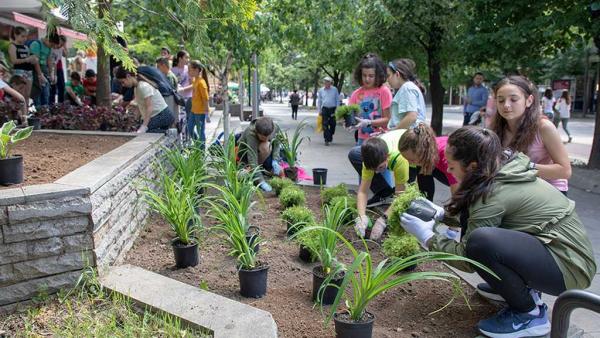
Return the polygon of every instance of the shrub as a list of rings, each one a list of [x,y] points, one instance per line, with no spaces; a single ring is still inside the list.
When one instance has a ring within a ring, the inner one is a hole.
[[[335,119],[338,120],[344,118],[349,115],[354,114],[352,113],[357,114],[360,112],[360,108],[358,104],[355,104],[351,105],[347,105],[338,107],[335,112]]]
[[[347,188],[345,184],[342,183],[338,185],[333,187],[323,188],[321,191],[321,200],[323,205],[330,205],[331,200],[335,197],[341,196],[345,197],[350,195],[349,194]]]
[[[289,207],[304,205],[305,203],[305,195],[303,191],[299,188],[295,186],[291,186],[284,188],[281,192],[279,196],[279,200],[284,209],[291,208]]]
[[[112,108],[102,107],[78,106],[74,106],[67,104],[57,104],[43,107],[36,112],[35,116],[40,118],[42,127],[46,129],[77,130],[93,130],[131,132],[135,131],[139,126],[140,122],[138,116],[129,110],[125,111],[121,106],[116,106]]]
[[[405,258],[420,252],[420,247],[418,241],[414,236],[407,234],[399,236],[395,235],[391,235],[383,241],[382,247],[383,253],[388,257]]]
[[[348,216],[349,219],[345,221],[351,221],[355,219],[358,215],[358,211],[356,207],[357,206],[357,202],[356,197],[350,195],[346,196],[337,196],[332,198],[329,205],[334,206],[338,204],[341,204],[351,210]]]
[[[282,212],[281,217],[288,230],[289,233],[293,233],[303,227],[307,225],[314,225],[315,221],[314,215],[311,210],[304,206],[294,206],[286,209]],[[294,230],[290,229],[294,228]]]
[[[308,231],[299,234],[294,240],[299,244],[308,250],[311,254],[311,262],[317,258],[317,251],[314,249],[318,249],[320,241],[320,236],[318,231]]]
[[[396,197],[392,203],[391,207],[391,213],[389,217],[388,222],[389,230],[391,234],[400,235],[404,234],[405,232],[400,223],[400,218],[401,214],[405,212],[408,208],[413,200],[419,197],[423,197],[423,194],[419,190],[417,184],[407,184],[404,192]]]
[[[293,186],[294,182],[290,179],[286,178],[275,177],[269,181],[269,183],[272,187],[276,195],[279,196],[279,195],[283,189],[289,186]]]

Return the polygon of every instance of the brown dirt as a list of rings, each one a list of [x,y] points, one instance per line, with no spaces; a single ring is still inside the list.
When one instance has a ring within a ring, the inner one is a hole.
[[[197,267],[175,270],[172,250],[168,241],[174,236],[167,223],[157,216],[152,216],[127,256],[126,263],[133,264],[195,286],[206,284],[210,291],[270,312],[274,317],[281,337],[335,337],[333,322],[323,326],[323,316],[317,307],[313,308],[311,300],[312,278],[312,269],[316,264],[303,263],[298,258],[298,244],[286,240],[285,227],[280,218],[280,207],[276,196],[266,196],[264,207],[257,207],[252,216],[252,224],[260,226],[262,235],[266,242],[261,244],[259,255],[261,260],[269,263],[267,295],[260,299],[248,299],[240,296],[238,279],[233,258],[227,256],[228,248],[223,239],[213,233],[205,237],[200,246],[200,263]],[[461,283],[472,310],[467,305],[462,298],[456,298],[446,309],[440,310],[452,298],[453,290],[451,284],[440,281],[419,281],[405,284],[381,295],[369,304],[368,310],[375,315],[374,337],[473,337],[477,335],[475,327],[478,320],[487,317],[498,309],[477,296],[473,289],[465,283]],[[320,215],[318,190],[306,189],[308,207]],[[418,267],[417,271],[433,270],[448,271],[442,264],[432,263]],[[383,258],[376,244],[372,244],[370,249],[377,262]],[[347,231],[346,236],[356,238],[352,231]],[[344,252],[346,260],[350,256]]]
[[[16,144],[11,150],[11,154],[20,154],[24,156],[24,180],[22,184],[5,187],[0,186],[0,189],[47,183],[51,183],[72,171],[129,141],[132,137],[110,136],[72,135],[41,133],[33,133],[29,138]]]

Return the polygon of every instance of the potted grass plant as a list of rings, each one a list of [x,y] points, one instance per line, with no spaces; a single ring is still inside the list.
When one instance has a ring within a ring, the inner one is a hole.
[[[291,140],[286,132],[280,131],[277,137],[279,142],[281,142],[281,148],[283,152],[285,159],[289,166],[289,167],[284,169],[285,176],[295,182],[297,182],[298,178],[298,173],[297,162],[299,153],[299,149],[301,145],[304,140],[309,138],[305,136],[301,136],[302,131],[307,125],[306,121],[301,121],[297,126],[294,131]]]
[[[291,237],[292,239],[307,232],[316,232],[317,241],[304,243],[304,246],[315,254],[320,265],[313,268],[313,284],[312,299],[317,302],[325,305],[332,304],[337,290],[335,286],[330,286],[322,287],[324,280],[329,280],[332,284],[341,283],[344,275],[344,267],[337,259],[337,255],[340,248],[340,235],[348,224],[347,220],[347,216],[351,211],[341,203],[332,206],[326,205],[323,210],[323,218],[320,225],[304,227]]]
[[[205,188],[205,184],[209,177],[207,170],[206,158],[205,153],[199,145],[195,143],[188,147],[183,147],[163,148],[163,156],[164,162],[169,164],[172,170],[171,175],[176,178],[181,179],[183,185],[188,188],[201,195]]]
[[[24,178],[23,157],[22,155],[11,155],[10,151],[12,146],[18,142],[26,139],[32,134],[33,127],[29,127],[17,130],[15,122],[12,120],[3,124],[0,130],[0,185],[9,185],[22,183]]]
[[[409,266],[432,261],[465,261],[497,277],[493,272],[478,262],[453,254],[437,252],[422,252],[403,258],[386,259],[375,265],[366,244],[363,239],[364,251],[358,252],[351,243],[342,237],[341,240],[352,253],[354,260],[347,268],[345,276],[337,291],[328,316],[325,321],[329,322],[333,317],[335,323],[336,337],[341,338],[371,338],[375,317],[367,308],[370,302],[383,293],[399,285],[417,280],[440,280],[454,283],[460,291],[460,279],[457,275],[446,272],[432,272],[428,271],[403,274],[397,274]],[[343,297],[345,309],[338,311],[338,307]],[[323,283],[331,283],[329,276]]]
[[[360,112],[360,107],[358,104],[347,105],[336,108],[335,116],[336,120],[344,119],[344,127],[348,128],[356,125],[356,117]]]
[[[199,198],[193,190],[183,184],[181,179],[177,179],[171,176],[168,171],[163,168],[159,173],[158,179],[152,180],[147,180],[151,183],[141,188],[144,197],[150,208],[156,212],[165,219],[175,233],[176,237],[171,241],[177,268],[184,268],[197,265],[199,261],[198,250],[198,240],[201,228],[201,220],[199,216],[196,212],[196,207],[199,203]],[[156,188],[149,187],[154,185]]]

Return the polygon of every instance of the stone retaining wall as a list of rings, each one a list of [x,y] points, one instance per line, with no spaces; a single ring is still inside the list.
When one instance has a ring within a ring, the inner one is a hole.
[[[116,263],[127,251],[133,243],[147,216],[147,211],[136,188],[142,175],[151,175],[152,162],[160,151],[162,145],[169,146],[174,142],[173,138],[155,134],[145,134],[136,137],[122,146],[81,167],[53,183],[0,190],[0,313],[12,311],[20,304],[25,303],[41,291],[51,293],[75,283],[85,265],[95,265],[103,267]]]

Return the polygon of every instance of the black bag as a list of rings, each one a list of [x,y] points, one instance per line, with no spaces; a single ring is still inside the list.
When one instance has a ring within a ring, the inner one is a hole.
[[[184,106],[185,108],[186,101],[184,97],[176,91],[174,91],[173,94],[175,103],[180,106]]]
[[[181,95],[173,88],[168,80],[164,74],[159,71],[156,67],[148,66],[141,66],[137,68],[137,73],[141,75],[147,79],[153,82],[152,85],[157,88],[163,97],[167,97],[172,95],[176,104],[180,106],[185,106],[185,98]]]

